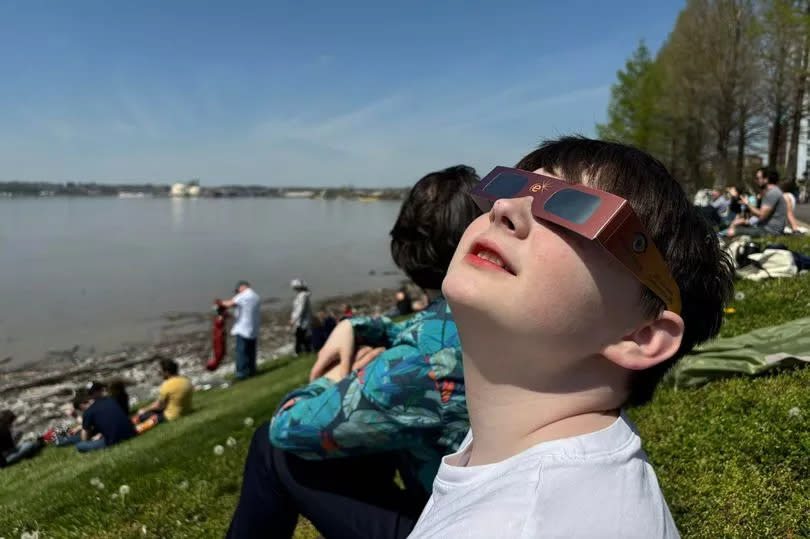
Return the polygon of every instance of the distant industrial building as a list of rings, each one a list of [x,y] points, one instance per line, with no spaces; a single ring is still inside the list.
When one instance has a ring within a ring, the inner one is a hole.
[[[187,184],[181,183],[176,183],[171,186],[170,195],[172,197],[180,198],[191,197],[199,197],[201,190],[199,184],[199,180],[194,180]]]

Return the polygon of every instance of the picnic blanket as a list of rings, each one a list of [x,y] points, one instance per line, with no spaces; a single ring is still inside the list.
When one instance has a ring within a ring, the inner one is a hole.
[[[698,387],[714,380],[740,375],[759,375],[778,368],[791,368],[810,365],[810,317],[795,320],[781,325],[757,329],[745,334],[729,338],[716,339],[698,347],[690,354],[684,357],[668,372],[663,381],[664,385],[678,389]]]

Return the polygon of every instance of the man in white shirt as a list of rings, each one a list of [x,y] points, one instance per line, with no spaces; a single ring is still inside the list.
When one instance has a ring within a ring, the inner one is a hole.
[[[472,197],[486,213],[467,226],[441,286],[457,324],[463,354],[465,394],[471,428],[458,452],[444,457],[433,484],[432,495],[410,538],[673,538],[679,535],[639,436],[621,408],[649,400],[666,370],[685,352],[719,332],[724,307],[733,289],[733,268],[711,236],[713,231],[663,165],[642,151],[624,145],[568,136],[542,145],[521,160],[516,169],[497,167],[472,190]]]
[[[218,301],[217,305],[236,308],[235,319],[230,334],[236,337],[236,380],[242,380],[256,374],[257,339],[260,326],[260,320],[261,314],[259,297],[246,280],[238,283],[235,291],[236,295],[230,300]]]

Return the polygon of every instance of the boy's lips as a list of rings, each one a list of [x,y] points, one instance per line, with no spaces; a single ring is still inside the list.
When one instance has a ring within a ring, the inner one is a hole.
[[[474,242],[470,251],[463,259],[472,265],[486,269],[491,269],[508,273],[516,276],[515,272],[502,254],[496,245],[485,240],[479,240]]]

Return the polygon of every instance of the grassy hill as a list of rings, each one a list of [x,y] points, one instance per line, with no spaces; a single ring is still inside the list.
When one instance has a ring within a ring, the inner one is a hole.
[[[26,532],[40,531],[39,537],[133,538],[137,537],[192,538],[222,537],[236,503],[246,451],[253,429],[269,417],[283,393],[305,382],[313,357],[282,359],[266,367],[262,375],[226,389],[195,394],[195,412],[180,422],[160,426],[130,442],[95,454],[79,455],[71,448],[47,448],[39,457],[0,471],[0,537],[19,537]],[[659,391],[652,403],[629,411],[639,429],[676,521],[684,537],[810,537],[810,386],[810,368],[758,378],[740,378],[718,382],[694,391]],[[792,279],[757,283],[741,282],[737,288],[746,297],[736,301],[722,332],[725,337],[805,316],[810,312],[810,274]],[[296,537],[317,537],[317,532],[307,522],[301,522]],[[791,247],[810,253],[810,240],[790,239]],[[129,494],[123,498],[118,492],[121,485],[129,486]],[[221,457],[214,454],[216,444],[225,447]],[[245,425],[246,417],[255,420],[252,428]],[[791,408],[799,408],[800,415],[788,414]],[[103,488],[90,484],[97,477]]]

